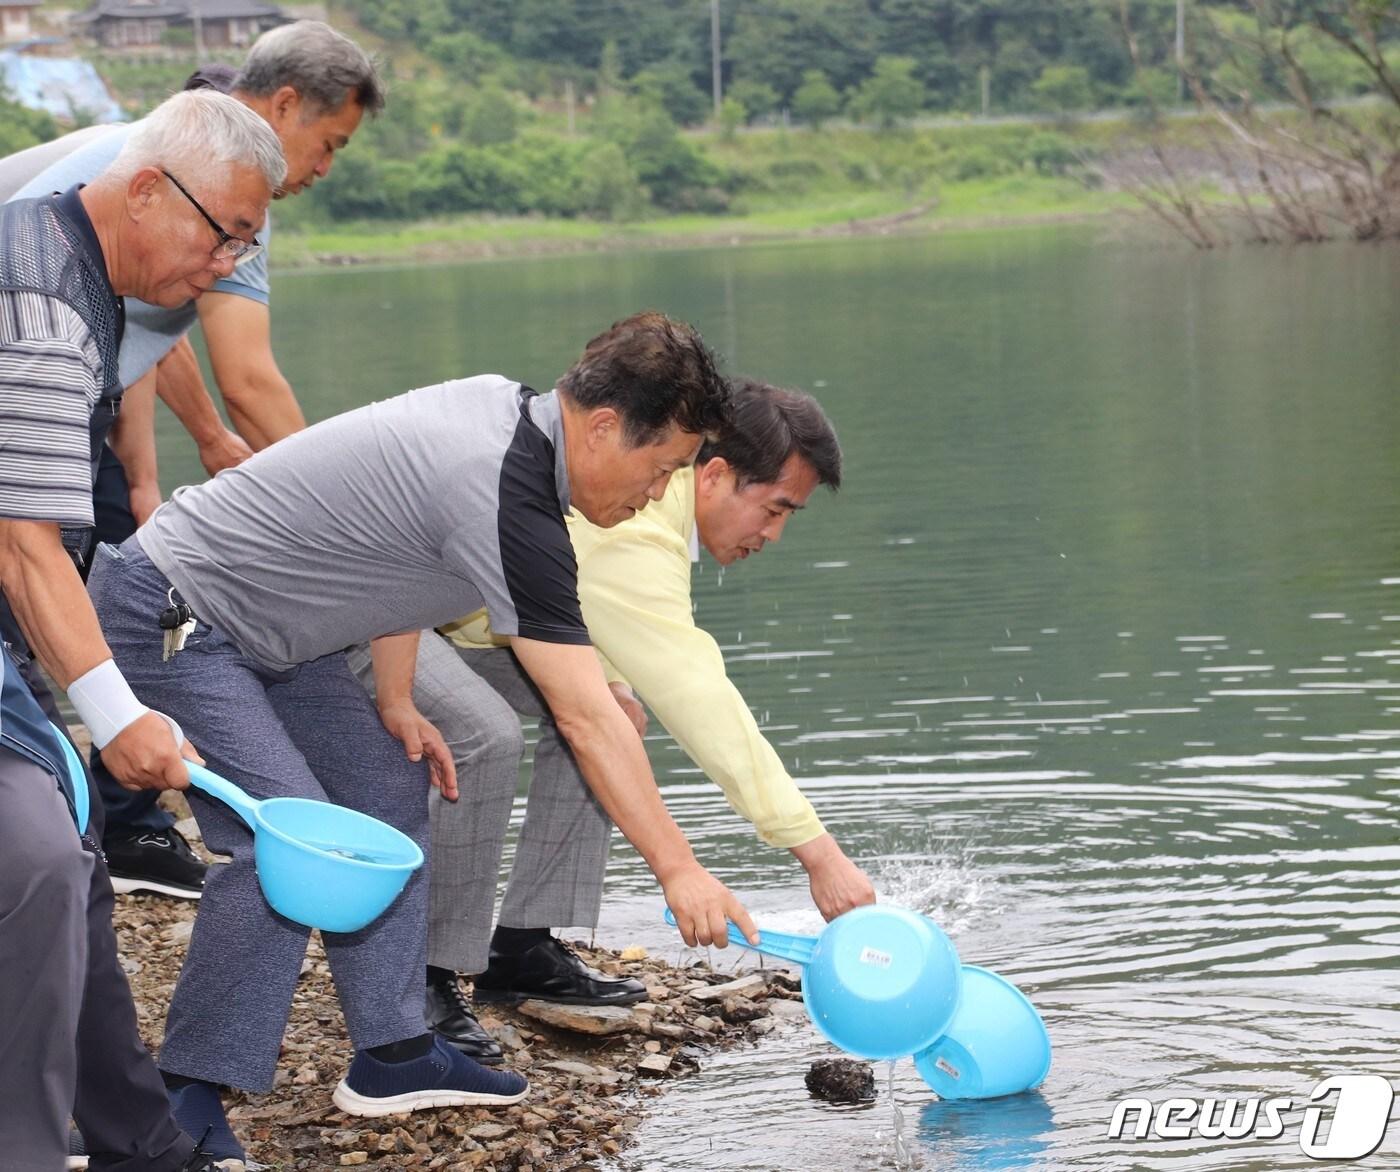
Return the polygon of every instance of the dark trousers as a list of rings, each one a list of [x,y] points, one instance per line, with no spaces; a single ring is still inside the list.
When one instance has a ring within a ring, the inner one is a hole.
[[[158,805],[156,791],[130,791],[121,786],[103,764],[99,751],[94,748],[91,755],[91,768],[101,806],[105,812],[106,836],[112,838],[128,837],[143,833],[164,831],[174,824],[174,817]],[[130,505],[129,487],[122,465],[109,447],[103,447],[93,494],[95,528],[94,543],[103,542],[118,546],[134,533],[137,527]]]
[[[26,899],[63,897],[46,916],[30,955],[52,956],[58,968],[79,966],[79,971],[45,978],[49,996],[67,1004],[48,1006],[55,1030],[62,1022],[76,1057],[76,1094],[71,1111],[85,1138],[92,1169],[107,1172],[173,1172],[181,1167],[195,1145],[174,1123],[161,1077],[140,1037],[129,984],[119,962],[116,937],[112,925],[113,893],[105,862],[95,845],[102,826],[101,806],[89,780],[92,816],[83,843],[93,861],[88,876],[65,894],[50,883],[26,893]],[[44,1029],[12,1053],[7,1045],[0,1084],[56,1062],[59,1082],[69,1085],[62,1069],[72,1067],[63,1039]],[[54,950],[51,937],[67,915],[85,918],[85,939],[72,949]],[[21,667],[43,709],[60,729],[64,727],[53,698],[33,661]],[[26,849],[35,850],[45,839],[38,833],[21,837]],[[33,1125],[51,1133],[54,1121],[34,1112]],[[63,801],[48,803],[72,826]],[[54,787],[52,779],[35,767],[29,767],[46,787]],[[5,980],[11,992],[22,992],[22,982]],[[28,763],[0,759],[0,765],[22,768]],[[72,898],[86,899],[86,909],[72,909]],[[10,1168],[9,1156],[0,1156],[0,1167]],[[25,941],[7,939],[6,947],[14,948]],[[41,1152],[53,1141],[39,1138]],[[23,1013],[6,1014],[16,1024]],[[76,1034],[69,1032],[76,1016]],[[46,1053],[29,1052],[43,1046]]]

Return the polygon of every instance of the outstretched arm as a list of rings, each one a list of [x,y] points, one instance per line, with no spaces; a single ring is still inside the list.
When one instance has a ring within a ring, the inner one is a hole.
[[[156,368],[156,391],[196,442],[201,462],[211,476],[226,468],[235,466],[252,455],[252,448],[238,435],[226,428],[209,394],[197,358],[186,336],[178,342]]]
[[[732,919],[752,942],[758,935],[746,910],[734,895],[698,863],[688,841],[667,810],[657,788],[642,741],[608,687],[595,651],[590,645],[556,644],[516,637],[510,643],[523,668],[539,688],[586,781],[605,811],[645,860],[660,883],[686,944],[728,944],[726,919]]]
[[[688,755],[721,788],[733,808],[753,824],[764,842],[790,850],[807,872],[814,902],[826,920],[876,899],[872,883],[825,830],[812,807],[761,732],[746,702],[728,677],[722,655],[713,637],[695,624],[691,605],[689,556],[680,535],[628,525],[613,530],[586,551],[579,569],[579,598],[590,635],[609,664],[633,686]]]

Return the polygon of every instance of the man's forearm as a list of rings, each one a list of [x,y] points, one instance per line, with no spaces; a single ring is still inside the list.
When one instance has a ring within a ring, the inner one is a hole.
[[[275,378],[269,374],[266,378],[239,388],[236,392],[229,388],[223,388],[224,402],[234,427],[254,450],[261,450],[278,440],[305,428],[305,418],[289,384],[278,373]]]
[[[188,338],[181,338],[158,366],[157,389],[159,396],[177,417],[196,443],[202,446],[215,442],[224,430],[224,426],[207,388],[196,356]]]
[[[58,524],[0,519],[0,585],[37,660],[63,689],[111,656],[91,602],[77,570],[62,544]]]
[[[587,784],[607,813],[660,881],[679,868],[698,865],[689,843],[667,809],[654,780],[643,743],[621,708],[610,702],[610,707],[589,717],[556,719],[561,734],[565,737]]]
[[[381,709],[406,699],[411,700],[414,677],[421,632],[412,632],[383,636],[371,641],[370,646],[374,677],[376,702]]]

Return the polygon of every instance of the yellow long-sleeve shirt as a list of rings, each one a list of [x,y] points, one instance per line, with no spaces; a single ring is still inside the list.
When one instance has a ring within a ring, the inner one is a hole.
[[[743,698],[727,676],[721,651],[712,636],[695,625],[691,594],[691,544],[694,531],[694,469],[683,469],[673,476],[664,497],[630,519],[611,528],[598,528],[575,513],[567,521],[578,564],[578,587],[583,616],[610,680],[628,681],[690,758],[722,789],[730,805],[753,825],[763,841],[781,848],[797,847],[825,833],[820,820],[760,731]],[[504,642],[492,635],[484,610],[442,628],[448,639],[466,648],[483,648]]]

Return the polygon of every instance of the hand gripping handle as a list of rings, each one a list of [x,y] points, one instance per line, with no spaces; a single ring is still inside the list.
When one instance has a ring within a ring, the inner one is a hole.
[[[806,965],[811,961],[818,939],[817,937],[766,930],[760,930],[758,945],[749,943],[740,928],[731,921],[727,921],[728,932],[730,942],[751,950],[800,965]],[[674,915],[668,907],[664,918],[671,926],[677,926]]]
[[[186,763],[192,784],[228,805],[253,829],[257,829],[257,812],[262,803],[246,794],[240,787],[214,773],[205,767],[187,759]]]

